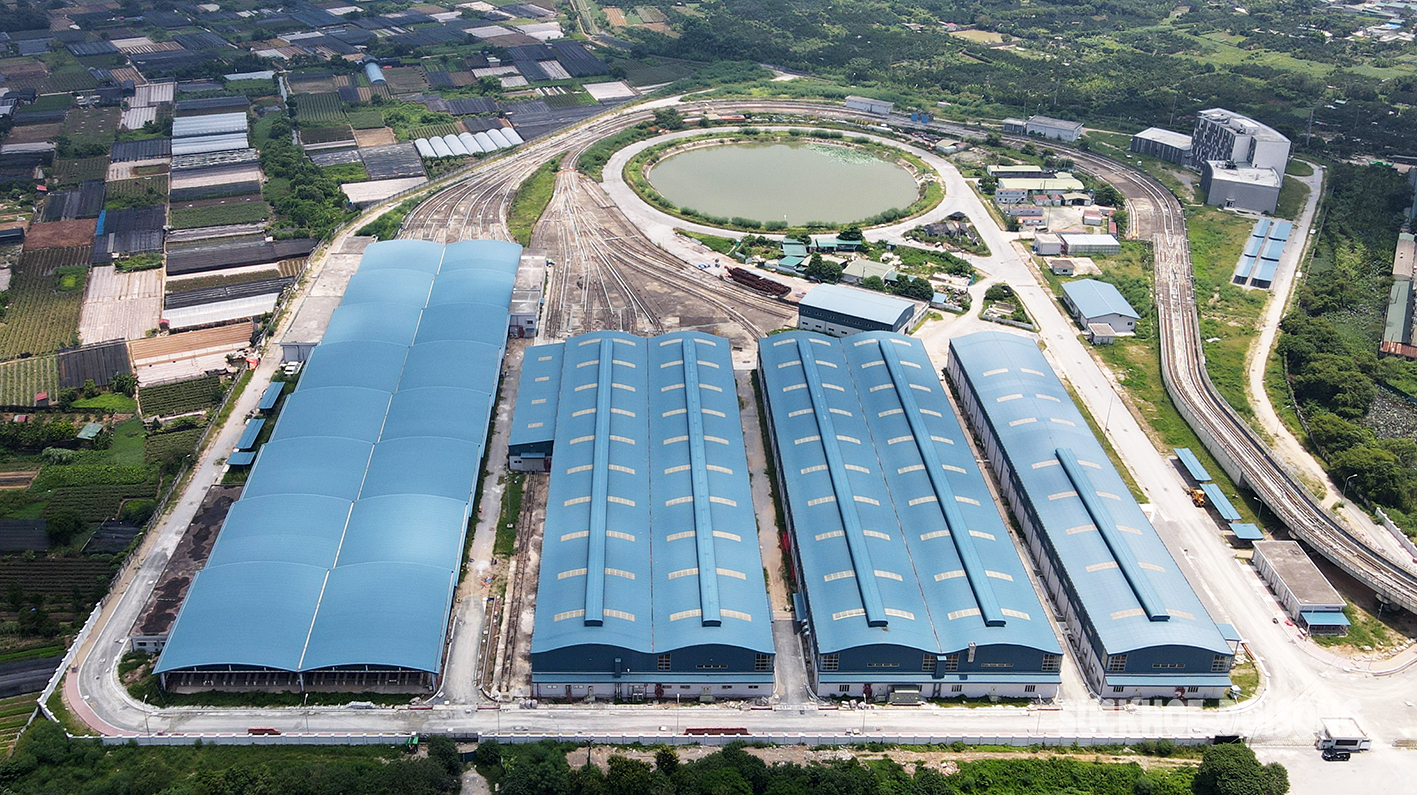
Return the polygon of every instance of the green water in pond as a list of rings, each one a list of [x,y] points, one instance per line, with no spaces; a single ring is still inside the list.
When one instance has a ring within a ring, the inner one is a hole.
[[[785,220],[791,226],[816,221],[839,224],[863,220],[891,208],[905,208],[915,201],[919,193],[914,178],[903,167],[862,151],[839,146],[805,144],[732,144],[687,151],[667,157],[651,169],[648,180],[659,193],[677,206],[724,218],[741,217],[764,222]]]

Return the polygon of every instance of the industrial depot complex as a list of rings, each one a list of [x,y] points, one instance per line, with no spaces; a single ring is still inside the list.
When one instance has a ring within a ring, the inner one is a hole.
[[[997,331],[953,339],[947,371],[960,411],[919,340],[890,330],[856,332],[846,324],[830,336],[802,329],[760,339],[755,379],[782,527],[760,526],[749,469],[741,393],[729,339],[687,330],[647,338],[605,330],[523,349],[506,464],[548,479],[539,537],[534,619],[523,691],[542,699],[709,699],[770,697],[781,659],[803,660],[815,696],[910,704],[948,698],[1055,698],[1069,651],[1090,689],[1101,698],[1217,698],[1229,689],[1235,631],[1214,623],[1033,341]],[[502,368],[517,271],[546,267],[512,243],[398,241],[371,244],[274,426],[167,636],[155,669],[169,689],[372,691],[426,695],[440,686],[473,499]],[[775,636],[764,548],[785,552],[794,632]],[[836,311],[852,313],[849,296],[832,294]],[[987,460],[999,483],[992,486],[978,461]]]

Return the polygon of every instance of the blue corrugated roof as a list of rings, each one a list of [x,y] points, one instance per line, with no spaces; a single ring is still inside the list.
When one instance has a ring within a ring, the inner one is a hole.
[[[273,382],[264,391],[258,405],[258,410],[263,411],[269,411],[274,408],[284,390],[285,382]]]
[[[195,580],[156,669],[162,672],[207,665],[251,665],[299,671],[342,665],[383,665],[439,672],[452,594],[457,581],[471,495],[482,454],[506,336],[507,302],[521,247],[498,241],[471,241],[444,246],[426,241],[398,240],[371,244],[279,419],[268,443],[262,447],[240,500],[232,506],[206,567]]]
[[[564,344],[556,343],[530,347],[524,352],[518,385],[517,399],[508,446],[513,452],[531,445],[547,445],[554,439],[559,401]]]
[[[1032,340],[998,332],[982,332],[951,339],[952,368],[958,368],[966,382],[961,391],[972,391],[1024,497],[1035,505],[1037,520],[1063,570],[1077,601],[1108,655],[1157,646],[1190,646],[1229,655],[1229,650],[1196,594],[1131,494],[1067,392]],[[1091,499],[1091,507],[1079,496],[1084,490]],[[1076,465],[1063,463],[1069,457]]]
[[[1063,283],[1063,290],[1068,299],[1081,315],[1086,318],[1094,318],[1112,314],[1138,319],[1141,317],[1112,284],[1093,279],[1084,279]]]
[[[255,452],[234,452],[228,457],[227,462],[229,466],[249,466],[255,461]]]
[[[549,487],[532,653],[600,643],[647,653],[717,643],[771,654],[773,645],[729,341],[696,332],[680,332],[647,339],[616,332],[596,332],[564,342],[555,438],[555,465]],[[529,357],[523,366],[539,364]]]
[[[1210,503],[1226,522],[1238,522],[1242,517],[1230,502],[1218,484],[1212,483],[1204,483],[1200,485]]]
[[[796,541],[816,645],[823,654],[871,644],[902,645],[934,654],[955,653],[972,643],[1022,646],[1057,654],[1059,645],[928,356],[917,339],[886,332],[865,333],[838,340],[795,331],[760,341],[761,372]]]
[[[1248,541],[1263,540],[1264,536],[1261,530],[1255,525],[1251,523],[1230,522],[1229,528],[1239,539]]]
[[[853,316],[894,327],[905,312],[915,310],[912,303],[904,299],[872,291],[836,285],[818,285],[806,293],[799,305]]]
[[[266,423],[265,418],[255,418],[247,421],[244,427],[243,432],[238,441],[235,449],[238,451],[250,451],[254,449],[260,433]]]
[[[1300,610],[1300,616],[1306,625],[1311,626],[1350,626],[1351,622],[1344,613],[1336,611]]]
[[[1183,465],[1194,480],[1198,483],[1211,481],[1212,477],[1192,451],[1188,448],[1181,447],[1173,449]]]

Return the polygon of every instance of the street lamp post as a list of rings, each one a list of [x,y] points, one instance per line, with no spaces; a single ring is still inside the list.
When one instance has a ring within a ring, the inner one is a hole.
[[[1348,486],[1351,481],[1358,473],[1351,474],[1345,479],[1341,495],[1341,499],[1346,501],[1346,490]]]

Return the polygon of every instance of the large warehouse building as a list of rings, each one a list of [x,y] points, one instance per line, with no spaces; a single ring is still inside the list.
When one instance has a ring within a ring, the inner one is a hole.
[[[542,698],[710,698],[772,696],[774,676],[774,645],[729,340],[695,332],[678,332],[647,339],[616,332],[596,332],[527,351],[514,425],[526,431],[520,438],[529,443],[536,432],[553,443],[554,455],[545,519],[531,655],[533,691]],[[526,377],[536,366],[561,361],[559,378]]]
[[[1001,517],[934,368],[919,340],[893,333],[863,333],[840,340],[793,331],[759,341],[759,369],[792,549],[792,564],[807,625],[811,685],[819,695],[912,703],[923,698],[1002,696],[1052,698],[1060,683],[1061,649],[1019,553]]]
[[[1001,490],[1016,516],[1090,685],[1104,698],[1160,697],[1219,698],[1229,688],[1233,651],[1115,469],[1066,390],[1031,339],[1000,332],[980,332],[951,340],[948,375],[999,479]]]
[[[204,569],[197,574],[156,668],[166,687],[178,690],[233,689],[428,692],[438,685],[453,593],[458,582],[467,522],[507,336],[507,314],[521,247],[495,240],[444,244],[397,239],[370,246],[255,464],[241,498],[232,507]]]
[[[864,331],[905,331],[918,311],[917,305],[909,300],[869,290],[836,285],[820,285],[809,290],[799,303],[798,328],[834,336],[844,336]]]

